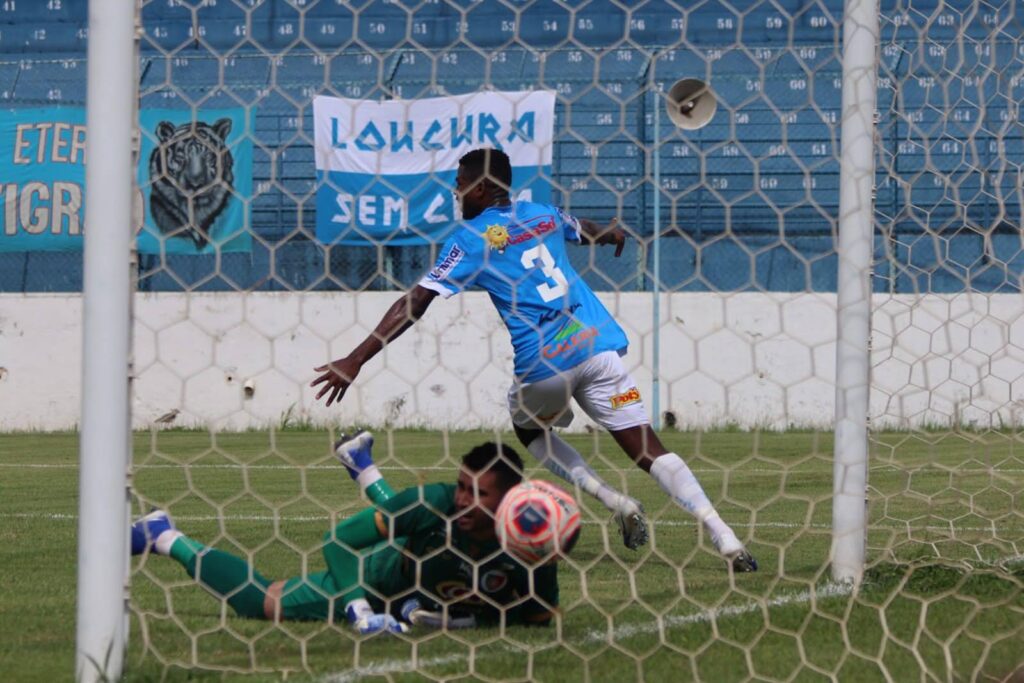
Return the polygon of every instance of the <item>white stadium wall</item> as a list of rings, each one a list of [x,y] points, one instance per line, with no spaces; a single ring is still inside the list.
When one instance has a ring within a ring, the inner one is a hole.
[[[366,336],[398,294],[392,293],[279,293],[141,294],[136,297],[134,426],[143,429],[176,410],[165,424],[233,430],[283,424],[507,428],[506,396],[512,365],[509,339],[485,294],[473,293],[435,302],[422,321],[366,366],[341,405],[329,408],[314,400],[313,367],[347,352]],[[679,427],[830,428],[834,404],[835,294],[730,294],[678,293],[662,296],[661,406],[675,413]],[[875,296],[871,416],[876,426],[948,425],[1003,426],[1019,423],[1024,400],[1024,298],[1012,295]],[[80,407],[81,297],[76,295],[0,294],[0,430],[58,430],[78,427]],[[647,400],[651,389],[652,333],[650,293],[609,293],[601,296],[626,330],[632,343],[626,360]],[[571,428],[583,430],[589,422],[579,413]]]

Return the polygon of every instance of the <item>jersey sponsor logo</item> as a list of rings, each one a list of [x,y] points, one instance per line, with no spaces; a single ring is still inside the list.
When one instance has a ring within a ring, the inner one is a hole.
[[[461,603],[476,604],[482,603],[480,597],[476,595],[466,583],[456,580],[446,580],[437,582],[435,588],[437,595],[441,597],[443,601],[450,602],[457,601]]]
[[[495,593],[500,591],[507,586],[509,579],[505,571],[499,569],[495,569],[484,573],[480,580],[480,586],[483,591],[489,593]]]
[[[456,267],[465,255],[465,251],[454,243],[448,253],[441,262],[436,265],[428,274],[428,278],[438,281],[444,280],[447,275]]]
[[[562,327],[553,338],[553,341],[561,341],[570,337],[577,332],[584,328],[581,322],[569,320],[564,323]]]
[[[642,399],[638,388],[635,386],[622,393],[614,395],[610,398],[611,407],[616,410],[628,405],[637,403]]]
[[[445,601],[456,601],[466,604],[484,604],[480,597],[471,589],[468,582],[457,580],[444,580],[437,583],[435,587],[437,595]],[[480,577],[480,588],[483,592],[492,594],[500,592],[508,586],[510,580],[507,572],[503,568],[487,571]]]
[[[505,226],[498,224],[492,224],[487,226],[483,236],[492,250],[497,250],[500,254],[504,251],[509,242],[509,233]]]
[[[522,226],[515,225],[506,227],[500,224],[489,224],[482,235],[490,248],[504,254],[506,247],[520,244],[539,237],[555,230],[557,225],[554,219],[549,216],[539,218],[534,224]],[[510,227],[514,229],[521,226],[523,231],[512,234],[508,231]]]
[[[525,242],[545,234],[554,230],[556,226],[555,220],[548,216],[546,220],[542,218],[532,226],[526,226],[525,231],[508,238],[508,244],[515,245]]]
[[[581,303],[577,302],[565,309],[559,309],[547,310],[538,317],[538,325],[542,325],[555,320],[564,315],[570,316],[582,307]]]
[[[571,353],[586,345],[589,341],[597,337],[599,333],[596,327],[581,329],[579,323],[572,323],[567,329],[572,336],[567,335],[565,330],[558,335],[552,344],[544,346],[541,351],[544,358],[551,359]]]

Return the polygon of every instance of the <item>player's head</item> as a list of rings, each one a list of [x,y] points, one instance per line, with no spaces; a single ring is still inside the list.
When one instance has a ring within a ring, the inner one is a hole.
[[[457,174],[455,191],[460,204],[463,218],[468,219],[474,218],[490,206],[508,204],[512,178],[511,161],[505,152],[491,148],[480,148],[471,151],[460,158]]]
[[[460,531],[480,540],[489,539],[495,536],[493,516],[505,493],[522,481],[523,463],[518,453],[508,445],[488,442],[476,447],[464,455],[458,479],[455,499],[457,514],[455,525]]]

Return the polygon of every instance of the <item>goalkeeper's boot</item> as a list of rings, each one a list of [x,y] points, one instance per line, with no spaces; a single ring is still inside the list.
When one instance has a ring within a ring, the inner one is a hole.
[[[646,544],[649,536],[647,524],[642,505],[636,500],[623,496],[624,500],[613,516],[622,534],[624,544],[628,549],[635,550]]]
[[[729,561],[733,570],[738,573],[754,572],[758,570],[758,565],[756,560],[743,545],[741,541],[731,531],[712,538],[712,541],[719,553]]]
[[[132,555],[138,555],[143,553],[148,549],[152,552],[160,554],[168,553],[159,549],[156,542],[159,537],[166,532],[176,530],[168,513],[162,510],[154,510],[134,523],[131,528],[131,547]]]
[[[341,434],[339,439],[334,443],[334,451],[337,458],[345,467],[352,479],[356,480],[361,472],[374,464],[372,456],[373,435],[367,431],[360,431],[353,435]]]

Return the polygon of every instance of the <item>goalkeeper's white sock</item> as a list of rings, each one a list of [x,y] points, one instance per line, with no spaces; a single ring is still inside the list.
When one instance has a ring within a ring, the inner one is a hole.
[[[158,535],[154,541],[154,549],[157,554],[164,555],[170,555],[172,547],[177,540],[185,535],[182,532],[174,528],[169,528]]]
[[[681,506],[702,522],[718,548],[729,537],[735,538],[734,532],[721,518],[692,472],[680,456],[674,453],[666,453],[654,459],[649,473],[658,482],[659,486]]]
[[[549,471],[572,484],[578,485],[582,490],[595,497],[610,511],[617,512],[633,500],[614,489],[599,477],[576,450],[552,431],[548,431],[530,443],[527,448]]]

